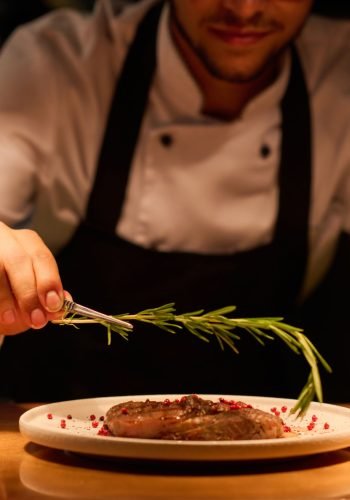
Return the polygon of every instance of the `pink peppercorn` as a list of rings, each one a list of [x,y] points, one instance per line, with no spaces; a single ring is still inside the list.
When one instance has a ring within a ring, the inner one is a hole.
[[[230,410],[236,410],[240,409],[240,406],[238,404],[232,403],[229,405]]]
[[[48,419],[53,419],[53,417],[52,413],[48,413],[47,416]]]
[[[282,406],[281,409],[281,410],[284,414],[287,410],[287,406]]]
[[[98,434],[98,435],[103,436],[109,436],[111,435],[107,426],[104,425],[99,429]]]
[[[96,416],[93,414],[91,414],[89,418],[90,418],[91,422],[92,421],[96,419]]]
[[[96,426],[97,428],[99,424],[98,421],[92,421],[92,427],[96,428]]]
[[[66,428],[66,422],[63,418],[60,423],[60,427],[62,428]]]
[[[319,418],[315,415],[313,415],[311,419],[312,419],[313,422],[316,422],[318,419]]]
[[[330,425],[326,422],[325,422],[323,427],[325,428],[323,429],[329,429]]]
[[[66,418],[70,420],[71,418],[72,420],[72,415],[70,414],[68,414]]]

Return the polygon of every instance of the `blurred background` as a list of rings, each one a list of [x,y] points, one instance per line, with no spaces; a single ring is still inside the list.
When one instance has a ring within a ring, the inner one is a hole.
[[[92,10],[95,0],[0,0],[0,43],[5,40],[14,28],[20,24],[27,22],[54,9],[62,7],[71,7],[83,10]],[[350,18],[350,0],[315,0],[314,10],[320,14],[334,17],[345,18]],[[123,3],[131,3],[139,0],[111,0]]]

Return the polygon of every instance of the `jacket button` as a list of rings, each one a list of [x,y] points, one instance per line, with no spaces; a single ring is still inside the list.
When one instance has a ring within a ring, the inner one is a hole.
[[[161,144],[165,147],[170,147],[173,143],[173,137],[171,134],[165,133],[160,135],[160,140]]]
[[[263,144],[260,149],[260,154],[262,158],[266,158],[271,154],[271,150],[269,146],[267,144]]]

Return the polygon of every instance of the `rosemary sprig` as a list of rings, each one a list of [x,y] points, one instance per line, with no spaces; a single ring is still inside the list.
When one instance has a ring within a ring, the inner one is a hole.
[[[165,331],[174,334],[181,330],[186,330],[205,342],[209,342],[214,337],[222,349],[226,346],[238,353],[237,343],[240,339],[237,329],[246,331],[260,344],[265,345],[266,340],[272,340],[277,337],[289,347],[295,353],[304,357],[310,368],[310,372],[306,383],[299,394],[298,400],[290,412],[302,417],[315,397],[321,402],[323,401],[322,386],[319,371],[319,363],[326,371],[331,372],[330,366],[311,342],[304,334],[302,329],[283,322],[283,318],[273,317],[237,318],[229,315],[236,310],[236,306],[229,306],[208,312],[199,310],[183,314],[177,314],[173,302],[156,308],[147,309],[135,314],[121,314],[114,317],[130,322],[135,321],[151,324]],[[111,341],[111,332],[115,332],[127,339],[130,331],[122,326],[110,324],[100,320],[93,320],[73,315],[68,315],[55,323],[73,325],[77,327],[83,323],[98,323],[106,327],[109,345]]]

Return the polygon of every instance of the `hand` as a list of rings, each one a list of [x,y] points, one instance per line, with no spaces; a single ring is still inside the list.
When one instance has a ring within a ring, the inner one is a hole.
[[[11,335],[19,333],[31,328],[41,328],[46,325],[49,320],[62,318],[61,310],[65,294],[63,289],[57,265],[54,257],[37,233],[28,229],[19,230],[11,229],[0,221],[0,334]]]

